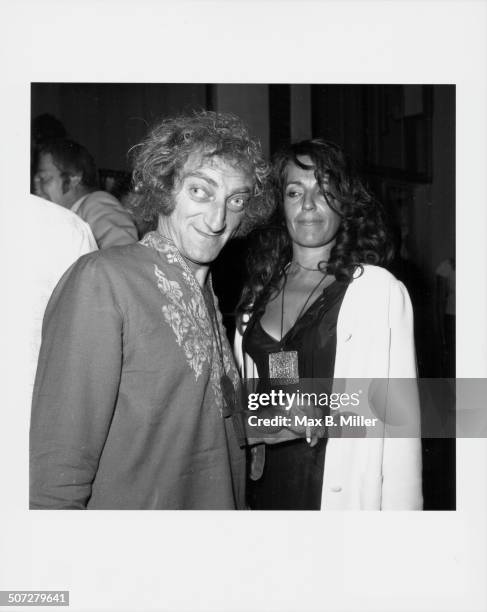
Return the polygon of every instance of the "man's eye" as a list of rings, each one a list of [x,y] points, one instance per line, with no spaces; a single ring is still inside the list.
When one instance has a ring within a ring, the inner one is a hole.
[[[195,186],[194,186],[190,188],[190,193],[195,197],[198,199],[205,199],[208,195],[207,191],[201,187]]]
[[[231,210],[236,211],[242,211],[245,206],[248,200],[249,199],[243,196],[235,196],[228,201],[228,206]]]
[[[243,210],[247,204],[249,200],[249,196],[243,195],[239,195],[229,199],[227,205],[229,209],[235,212],[239,212]]]

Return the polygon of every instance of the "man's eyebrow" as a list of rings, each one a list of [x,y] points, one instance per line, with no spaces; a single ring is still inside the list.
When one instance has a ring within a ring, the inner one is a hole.
[[[194,177],[199,178],[205,181],[216,188],[219,186],[217,182],[203,172],[196,170],[192,170],[183,173],[180,178],[180,182],[187,178]],[[251,186],[246,185],[237,188],[232,193],[250,193],[252,190]]]
[[[197,170],[192,170],[183,173],[180,178],[181,181],[187,178],[192,177],[196,177],[204,180],[216,188],[219,185],[213,179],[209,177],[204,173]]]

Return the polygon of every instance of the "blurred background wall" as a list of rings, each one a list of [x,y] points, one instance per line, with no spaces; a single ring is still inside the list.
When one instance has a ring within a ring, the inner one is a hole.
[[[356,163],[358,169],[386,208],[395,233],[397,256],[392,270],[408,285],[415,307],[420,371],[425,376],[441,376],[433,336],[435,271],[440,261],[455,256],[455,87],[446,85],[419,85],[191,84],[43,83],[33,83],[32,88],[32,119],[47,112],[61,121],[70,137],[84,145],[95,158],[105,188],[114,189],[113,182],[106,182],[106,176],[129,174],[128,150],[143,138],[149,126],[159,119],[170,114],[204,108],[237,113],[246,121],[251,131],[261,141],[265,155],[272,155],[280,145],[290,141],[319,136],[332,140],[343,147]],[[235,284],[222,290],[223,309],[230,315],[236,300],[236,293],[244,268],[235,271]],[[242,244],[227,247],[238,254],[242,252]],[[217,267],[215,276],[228,271]]]

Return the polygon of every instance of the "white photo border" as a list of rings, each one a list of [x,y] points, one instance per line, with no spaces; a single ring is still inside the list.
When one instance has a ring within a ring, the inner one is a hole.
[[[457,97],[457,372],[459,377],[487,377],[487,292],[484,267],[487,262],[486,154],[487,140],[487,6],[484,0],[393,0],[283,1],[138,1],[86,0],[82,4],[54,0],[10,0],[2,7],[4,30],[0,44],[3,89],[0,192],[2,205],[11,205],[29,189],[30,82],[117,82],[436,83],[455,84]],[[457,447],[457,512],[390,513],[110,512],[33,512],[28,510],[28,406],[25,395],[16,390],[14,372],[10,371],[3,387],[5,404],[1,416],[0,466],[2,498],[0,506],[0,589],[70,590],[71,610],[245,611],[250,610],[388,610],[483,610],[487,604],[483,581],[486,574],[487,440],[459,440]],[[22,254],[22,233],[19,227],[19,252],[1,260],[10,268]],[[2,371],[23,357],[12,346]]]

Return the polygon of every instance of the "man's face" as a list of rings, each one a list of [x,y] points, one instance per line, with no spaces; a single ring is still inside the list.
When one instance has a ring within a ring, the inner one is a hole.
[[[63,180],[60,169],[54,163],[50,153],[45,153],[40,155],[36,173],[34,177],[34,186],[35,194],[45,199],[60,205],[66,206],[66,194],[63,188]]]
[[[191,154],[184,166],[176,183],[173,195],[175,207],[170,215],[160,217],[159,228],[165,235],[173,240],[181,254],[197,269],[208,265],[216,258],[227,241],[237,230],[243,218],[245,209],[252,195],[253,183],[247,172],[231,165],[221,158],[203,157],[199,154]]]

